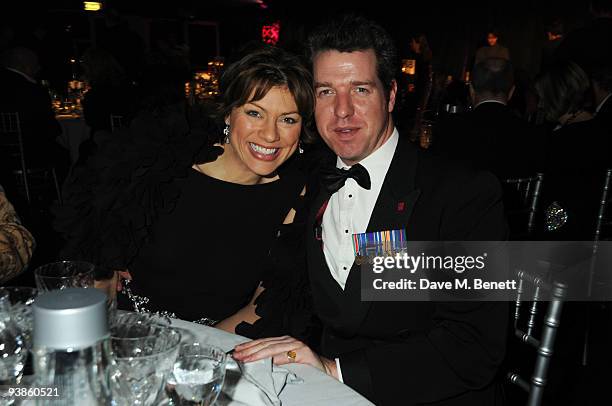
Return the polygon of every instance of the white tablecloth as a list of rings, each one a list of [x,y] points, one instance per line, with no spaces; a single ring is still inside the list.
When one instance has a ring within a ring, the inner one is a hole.
[[[318,370],[306,365],[293,364],[283,366],[301,378],[304,382],[297,384],[288,384],[279,395],[284,406],[300,406],[333,405],[342,406],[373,405],[369,401],[347,386]],[[174,319],[172,325],[177,327],[189,329],[201,340],[226,350],[233,348],[236,344],[248,341],[248,339],[240,336],[227,333],[218,329]]]
[[[86,140],[90,137],[90,129],[86,124],[83,118],[75,116],[56,116],[56,117],[62,128],[62,133],[59,137],[59,143],[64,147],[70,151],[71,162],[74,163],[77,161],[79,154],[79,148],[82,142]]]

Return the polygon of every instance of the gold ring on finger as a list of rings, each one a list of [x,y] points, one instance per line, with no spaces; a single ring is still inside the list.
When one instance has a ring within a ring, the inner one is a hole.
[[[287,357],[291,362],[295,362],[297,355],[297,353],[293,350],[289,350],[291,351],[287,351]]]

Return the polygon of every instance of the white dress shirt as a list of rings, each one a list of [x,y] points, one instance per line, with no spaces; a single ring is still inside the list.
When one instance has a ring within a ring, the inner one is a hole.
[[[398,130],[394,128],[392,135],[384,144],[359,163],[367,169],[371,182],[370,190],[363,189],[352,177],[347,179],[344,186],[331,196],[322,219],[322,237],[325,259],[332,276],[344,291],[347,278],[355,258],[352,235],[366,232],[369,221],[397,146],[399,138]],[[335,358],[339,382],[344,382],[339,358]],[[336,167],[345,169],[349,168],[338,156]]]
[[[352,235],[366,232],[366,230],[372,213],[399,140],[399,134],[395,128],[392,135],[385,143],[359,163],[367,169],[371,182],[371,190],[363,189],[352,177],[347,179],[344,186],[331,196],[322,219],[322,237],[325,259],[332,276],[344,291],[347,278],[355,258]],[[336,167],[345,169],[350,168],[338,157]]]

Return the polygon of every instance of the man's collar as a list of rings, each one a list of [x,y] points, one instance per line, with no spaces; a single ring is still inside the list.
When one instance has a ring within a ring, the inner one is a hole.
[[[31,77],[28,75],[18,70],[13,68],[5,67],[5,69],[6,69],[17,74],[18,74],[24,78],[28,81],[32,83],[37,84],[36,80]]]
[[[604,104],[609,100],[612,95],[612,93],[609,93],[600,103],[595,110],[595,115],[597,115],[600,111]]]
[[[500,104],[505,106],[508,104],[500,100],[492,99],[487,99],[482,101],[481,101],[474,106],[474,109],[486,103],[495,103]]]

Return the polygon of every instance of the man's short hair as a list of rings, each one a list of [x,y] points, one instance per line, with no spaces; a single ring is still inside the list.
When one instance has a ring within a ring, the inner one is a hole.
[[[318,53],[328,51],[351,52],[373,50],[376,56],[378,78],[382,82],[387,98],[392,87],[392,82],[396,79],[396,75],[399,68],[395,43],[385,29],[378,24],[363,17],[350,14],[344,16],[337,20],[330,21],[314,29],[308,36],[307,49],[311,63]]]
[[[486,93],[497,96],[507,96],[514,85],[514,79],[513,68],[511,62],[505,59],[499,58],[488,58],[475,65],[472,74],[472,86],[477,94],[484,94]]]

